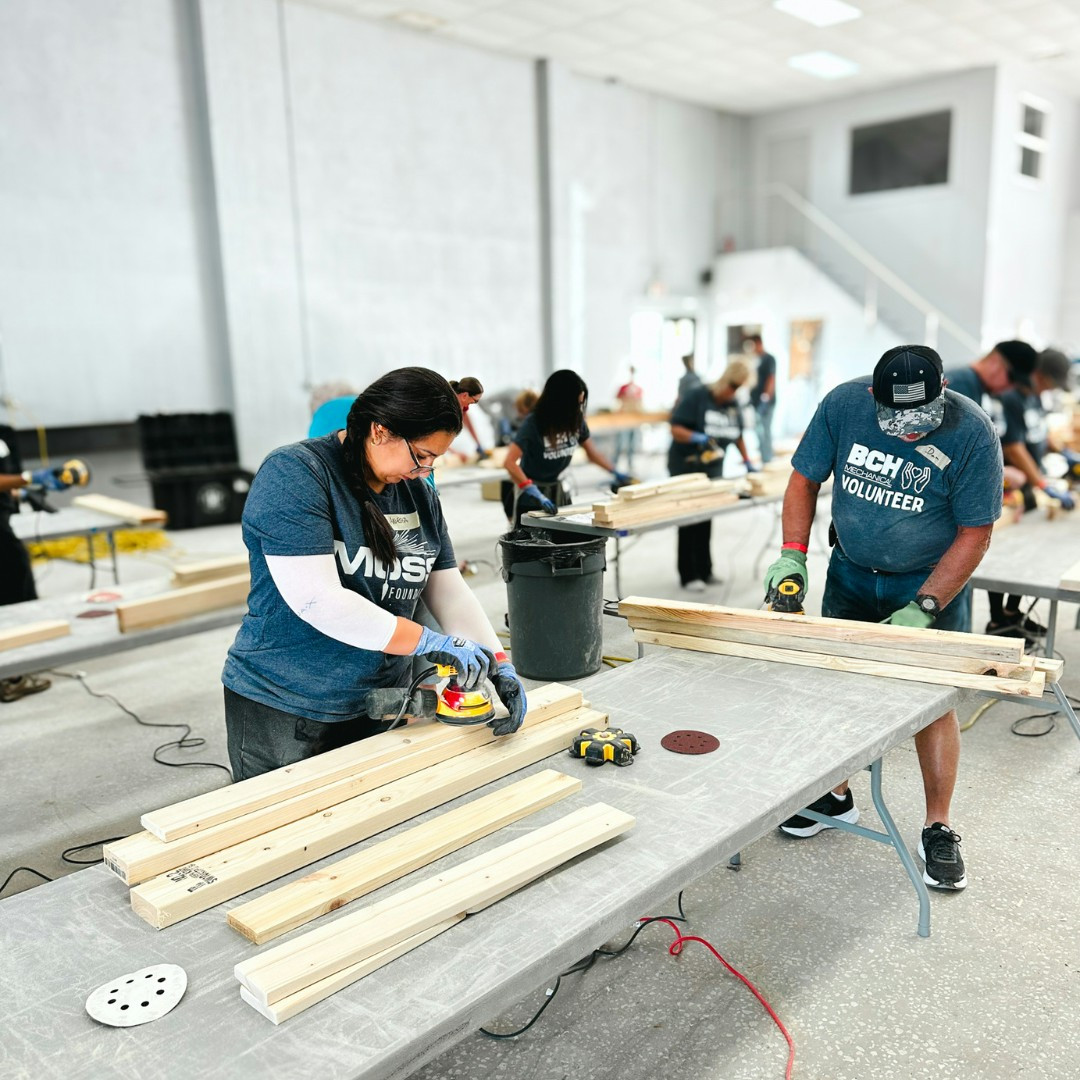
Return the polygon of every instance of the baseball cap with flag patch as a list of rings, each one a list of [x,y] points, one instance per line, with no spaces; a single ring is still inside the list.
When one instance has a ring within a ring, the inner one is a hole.
[[[941,425],[945,405],[941,358],[931,347],[916,345],[902,345],[886,351],[879,361],[873,373],[872,390],[875,401],[878,423],[884,433],[895,436],[929,432]]]

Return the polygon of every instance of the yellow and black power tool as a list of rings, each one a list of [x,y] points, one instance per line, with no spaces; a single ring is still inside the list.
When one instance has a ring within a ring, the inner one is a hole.
[[[495,708],[489,692],[484,682],[472,690],[465,690],[459,685],[457,669],[450,665],[435,664],[435,669],[438,680],[448,679],[447,684],[439,691],[436,718],[440,722],[455,726],[479,725],[487,722],[495,716]]]
[[[587,728],[574,738],[568,752],[571,756],[584,759],[587,765],[601,765],[608,761],[618,766],[629,766],[639,749],[639,744],[634,736],[618,728]]]
[[[806,590],[805,581],[801,574],[791,574],[784,578],[769,590],[766,599],[766,607],[770,611],[786,614],[806,614],[803,604]]]

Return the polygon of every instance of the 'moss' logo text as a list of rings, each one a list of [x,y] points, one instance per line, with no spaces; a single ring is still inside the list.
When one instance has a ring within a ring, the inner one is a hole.
[[[360,571],[363,577],[391,581],[399,581],[418,583],[425,582],[437,557],[415,554],[405,555],[394,563],[387,577],[385,567],[374,555],[370,548],[363,546],[359,547],[354,557],[350,558],[343,542],[335,539],[334,548],[343,572],[347,575],[353,575]]]

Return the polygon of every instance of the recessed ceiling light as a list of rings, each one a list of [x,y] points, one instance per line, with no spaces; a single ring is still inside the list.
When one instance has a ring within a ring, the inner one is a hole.
[[[773,6],[778,10],[803,20],[817,27],[831,26],[858,18],[863,14],[860,9],[841,0],[774,0]]]
[[[444,20],[427,12],[407,10],[393,13],[390,17],[391,20],[415,30],[426,31],[433,31],[446,24]]]
[[[787,61],[789,66],[804,73],[824,79],[838,79],[851,76],[859,72],[859,65],[853,61],[828,51],[816,51],[791,57]]]

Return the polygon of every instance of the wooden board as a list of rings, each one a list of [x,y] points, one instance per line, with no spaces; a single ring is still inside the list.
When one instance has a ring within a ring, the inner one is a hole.
[[[116,604],[116,610],[121,632],[150,628],[171,623],[205,612],[245,604],[250,586],[249,576],[247,572],[234,576],[190,586],[152,597]]]
[[[182,587],[239,575],[249,571],[249,556],[245,555],[224,557],[195,562],[175,567],[172,581],[175,586]]]
[[[666,507],[675,507],[694,499],[723,495],[732,496],[736,494],[733,484],[727,481],[706,482],[700,485],[685,485],[666,493],[646,498],[623,501],[617,497],[611,500],[601,501],[592,504],[593,514],[617,516],[640,513]]]
[[[566,748],[572,736],[588,726],[603,726],[605,715],[583,708],[448,760],[327,809],[227,848],[136,886],[131,892],[132,907],[140,917],[161,929],[327,856]]]
[[[228,924],[256,944],[261,944],[336,909],[370,892],[582,789],[581,780],[547,769],[466,804],[376,844],[352,856],[230,910]]]
[[[434,926],[368,958],[361,962],[344,968],[333,975],[309,985],[302,990],[287,996],[270,1005],[261,1004],[244,986],[240,986],[240,995],[242,999],[276,1025],[281,1023],[394,960],[462,921],[466,916],[462,914]]]
[[[685,488],[699,486],[712,483],[705,472],[684,474],[659,480],[623,486],[616,495],[620,501],[630,501],[655,496]]]
[[[63,620],[48,620],[0,631],[0,651],[24,646],[69,635],[71,631],[69,623]]]
[[[737,627],[698,625],[691,630],[686,623],[671,620],[634,617],[630,622],[631,628],[667,633],[679,634],[714,640],[742,642],[748,644],[830,654],[911,666],[920,666],[974,674],[1027,679],[1036,666],[1035,658],[1027,657],[1017,664],[900,648],[895,646],[840,641],[826,637],[798,637],[764,627],[760,630],[748,630]]]
[[[644,630],[634,630],[634,637],[638,642],[711,653],[777,662],[924,683],[1036,698],[1042,696],[1045,688],[1045,678],[1042,672],[1034,672],[1029,680],[1009,679],[863,660],[826,654],[729,642]]]
[[[1055,683],[1059,682],[1064,670],[1064,661],[1045,657],[1036,657],[1034,660],[1034,670],[1043,672],[1047,683]]]
[[[89,493],[74,496],[72,500],[73,505],[107,514],[118,518],[133,526],[167,522],[167,514],[162,510],[141,506],[122,500],[98,494]]]
[[[298,991],[463,913],[479,911],[567,861],[632,829],[634,818],[601,802],[582,808],[411,887],[241,963],[235,967],[236,977],[258,1002],[267,1006]]]
[[[754,630],[766,627],[797,637],[827,637],[834,640],[891,646],[1019,664],[1023,658],[1024,640],[1017,639],[835,619],[732,608],[715,605],[632,596],[621,601],[619,611],[633,623],[638,618],[660,618],[685,624],[684,633],[694,635],[696,626],[701,624],[731,626]]]
[[[640,509],[619,510],[615,512],[609,511],[602,515],[594,512],[593,525],[619,528],[671,519],[698,511],[716,509],[739,502],[739,496],[731,492],[722,491],[653,506],[650,500],[643,500]]]
[[[142,826],[163,841],[170,841],[248,813],[394,760],[431,742],[449,742],[463,736],[479,746],[491,731],[482,727],[457,728],[433,722],[405,726],[240,782],[171,805],[142,815]],[[528,691],[528,708],[525,723],[530,726],[584,705],[581,692],[556,682]]]
[[[1077,562],[1064,573],[1061,578],[1059,584],[1060,589],[1080,592],[1080,562]]]

